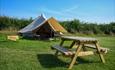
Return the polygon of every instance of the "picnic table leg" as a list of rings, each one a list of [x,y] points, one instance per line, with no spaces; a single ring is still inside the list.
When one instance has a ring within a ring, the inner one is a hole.
[[[75,63],[79,53],[82,47],[82,45],[83,44],[79,43],[77,48],[76,51],[76,52],[70,64],[68,69],[72,69],[72,68]]]
[[[62,46],[65,40],[63,38],[60,44],[60,46]],[[55,54],[57,57],[58,53],[58,52],[57,49]]]
[[[84,43],[82,47],[83,51],[87,51],[87,49],[84,45]]]
[[[95,45],[98,52],[100,58],[103,63],[105,63],[105,61],[104,57],[101,53],[99,49],[99,47],[100,47],[98,42],[96,42]]]
[[[75,42],[74,40],[70,46],[71,49],[75,43]]]

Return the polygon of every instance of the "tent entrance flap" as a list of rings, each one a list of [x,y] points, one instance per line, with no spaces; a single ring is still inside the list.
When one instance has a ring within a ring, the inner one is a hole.
[[[36,31],[36,33],[38,36],[39,34],[41,38],[47,38],[54,37],[54,32],[48,23],[46,23],[42,25],[39,29],[39,30]]]

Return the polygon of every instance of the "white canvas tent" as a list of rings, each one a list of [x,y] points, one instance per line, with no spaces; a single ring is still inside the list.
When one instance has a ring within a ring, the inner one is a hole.
[[[42,15],[40,16],[34,20],[31,24],[28,25],[24,28],[19,31],[19,34],[23,35],[21,36],[30,37],[36,37],[37,36],[38,37],[39,36],[43,38],[47,38],[54,37],[55,34],[59,34],[61,32],[67,32],[56,20],[52,17],[48,19],[47,19]]]

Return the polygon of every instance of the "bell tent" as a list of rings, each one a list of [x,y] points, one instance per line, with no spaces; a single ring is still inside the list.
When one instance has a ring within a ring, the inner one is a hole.
[[[52,17],[48,19],[47,19],[42,15],[40,16],[34,20],[31,24],[28,25],[24,28],[19,31],[19,32],[22,36],[31,37],[35,37],[46,38],[50,38],[55,36],[56,35],[60,35],[60,33],[66,33],[67,32],[56,20]]]

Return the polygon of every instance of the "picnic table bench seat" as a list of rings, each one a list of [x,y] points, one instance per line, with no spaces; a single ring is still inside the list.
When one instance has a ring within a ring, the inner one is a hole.
[[[111,50],[110,49],[102,47],[99,47],[100,52],[103,53],[107,53],[109,51],[107,50]],[[89,44],[85,44],[84,46],[90,48],[95,49],[97,48],[93,45]]]
[[[73,56],[75,53],[75,49],[70,50],[66,48],[62,47],[64,46],[55,45],[53,46],[52,47],[52,48],[62,53],[66,56]],[[83,51],[79,52],[78,56],[83,56],[92,55],[96,53],[92,51],[91,51]]]

